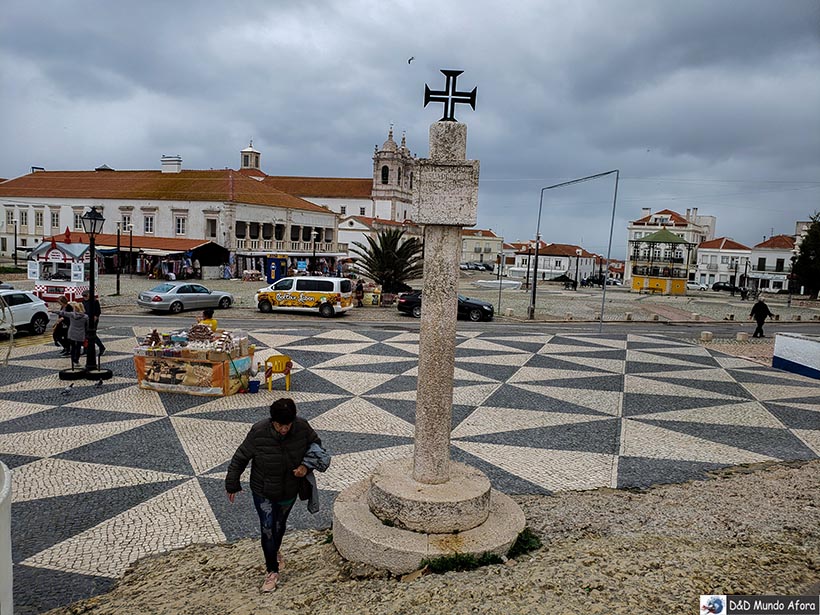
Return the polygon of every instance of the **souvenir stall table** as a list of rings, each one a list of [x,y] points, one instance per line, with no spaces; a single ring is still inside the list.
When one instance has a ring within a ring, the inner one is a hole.
[[[250,344],[246,333],[240,330],[232,331],[220,330],[213,333],[207,325],[197,324],[186,330],[164,333],[152,331],[135,350],[134,362],[139,388],[163,392],[174,392],[205,396],[220,396],[231,395],[248,389],[253,363],[254,346]]]

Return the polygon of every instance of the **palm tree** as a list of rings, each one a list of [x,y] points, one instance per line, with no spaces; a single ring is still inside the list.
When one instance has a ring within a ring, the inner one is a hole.
[[[422,243],[417,238],[403,239],[405,231],[397,229],[389,229],[378,233],[375,239],[370,236],[366,237],[368,244],[367,246],[359,242],[353,242],[353,251],[359,258],[357,265],[359,271],[381,285],[383,293],[392,293],[401,292],[409,289],[406,282],[412,279],[421,277],[423,268],[422,253]]]

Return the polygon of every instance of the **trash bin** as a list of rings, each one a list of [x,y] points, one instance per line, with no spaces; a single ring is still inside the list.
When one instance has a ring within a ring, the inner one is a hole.
[[[257,380],[250,380],[248,384],[248,392],[251,393],[258,393],[259,389],[260,382]]]

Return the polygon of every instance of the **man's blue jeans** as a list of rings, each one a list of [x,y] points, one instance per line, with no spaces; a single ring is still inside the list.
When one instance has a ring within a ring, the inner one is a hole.
[[[254,493],[253,499],[256,510],[260,520],[261,538],[261,544],[266,563],[267,572],[279,572],[278,554],[286,528],[287,518],[294,503],[284,506]]]

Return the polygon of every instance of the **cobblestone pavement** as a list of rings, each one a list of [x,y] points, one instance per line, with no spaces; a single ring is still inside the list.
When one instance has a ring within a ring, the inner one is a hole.
[[[496,489],[512,494],[537,494],[602,487],[645,487],[654,483],[686,481],[723,466],[773,460],[808,459],[820,456],[820,392],[816,381],[777,370],[704,347],[656,335],[526,335],[494,331],[458,332],[453,413],[452,457],[485,471]],[[198,542],[215,543],[258,535],[258,524],[247,489],[232,508],[225,497],[223,479],[230,457],[252,423],[266,416],[269,403],[286,394],[278,379],[272,392],[217,398],[155,393],[136,386],[131,353],[135,340],[149,328],[105,328],[106,364],[116,376],[101,386],[79,382],[67,390],[56,374],[65,364],[51,345],[17,347],[0,375],[0,460],[13,469],[12,535],[17,613],[34,613],[106,590],[137,558]],[[328,527],[332,500],[338,491],[367,475],[378,463],[411,454],[417,381],[418,333],[380,328],[267,328],[250,331],[261,361],[270,354],[287,353],[295,362],[291,393],[302,416],[309,419],[334,457],[330,470],[317,478],[323,495],[323,512],[312,517],[299,505],[290,518],[294,527]]]

